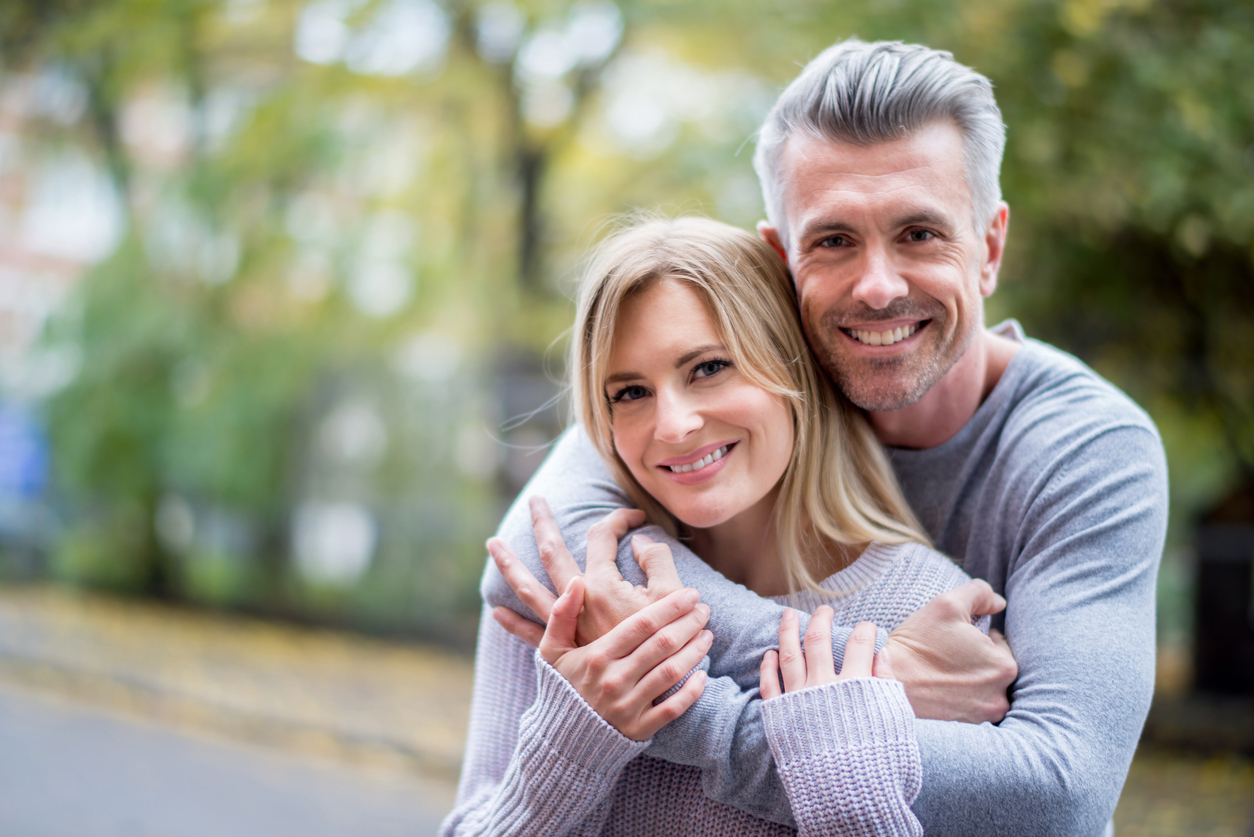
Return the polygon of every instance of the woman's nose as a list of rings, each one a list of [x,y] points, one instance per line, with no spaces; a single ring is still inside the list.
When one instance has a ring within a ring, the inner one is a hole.
[[[669,443],[682,442],[689,434],[703,426],[703,419],[699,410],[685,394],[663,390],[657,397],[657,418],[655,428],[655,435],[658,440]]]

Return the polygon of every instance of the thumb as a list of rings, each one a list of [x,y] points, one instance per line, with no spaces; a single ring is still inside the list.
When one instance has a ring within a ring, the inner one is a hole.
[[[577,647],[576,637],[579,615],[583,606],[585,588],[582,577],[576,575],[570,579],[565,590],[553,605],[545,632],[540,644],[541,655],[551,664],[564,653]]]
[[[682,589],[683,585],[678,574],[669,546],[655,541],[646,535],[638,534],[631,539],[632,550],[637,562],[646,576],[649,591],[664,594]]]
[[[885,679],[896,679],[893,672],[890,647],[886,645],[875,657],[873,662],[872,675],[875,677]]]
[[[987,582],[981,579],[973,579],[950,591],[957,604],[971,617],[989,615],[1001,612],[1006,606],[1006,600],[995,592]]]

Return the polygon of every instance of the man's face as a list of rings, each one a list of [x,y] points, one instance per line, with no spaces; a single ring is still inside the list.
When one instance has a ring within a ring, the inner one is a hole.
[[[1004,207],[987,230],[973,227],[971,197],[965,176],[962,136],[951,122],[935,122],[902,139],[862,146],[795,135],[786,144],[781,162],[789,241],[781,242],[772,227],[763,227],[763,236],[787,252],[807,336],[823,368],[852,402],[869,411],[887,411],[909,406],[925,394],[961,357],[983,323],[982,298],[993,291],[1006,228]]]

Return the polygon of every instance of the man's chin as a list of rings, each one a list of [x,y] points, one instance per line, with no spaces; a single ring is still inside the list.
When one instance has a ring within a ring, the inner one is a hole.
[[[866,386],[866,382],[849,383],[836,379],[836,385],[854,405],[869,412],[889,412],[899,410],[913,405],[930,389],[931,383],[922,383],[917,381],[912,384],[906,384]]]

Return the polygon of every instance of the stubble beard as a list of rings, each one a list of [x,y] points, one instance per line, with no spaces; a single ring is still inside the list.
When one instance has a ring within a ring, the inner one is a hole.
[[[914,404],[940,380],[966,351],[978,329],[978,324],[968,327],[961,333],[947,334],[948,312],[938,306],[936,310],[896,310],[891,306],[877,316],[861,314],[853,318],[845,312],[831,312],[821,319],[818,329],[809,330],[819,364],[837,387],[853,404],[867,411],[884,412],[898,410]],[[852,339],[839,328],[840,321],[869,323],[879,319],[887,321],[904,316],[918,316],[929,321],[920,336],[925,343],[906,354],[887,357],[855,357],[852,351],[841,351],[841,345]]]

